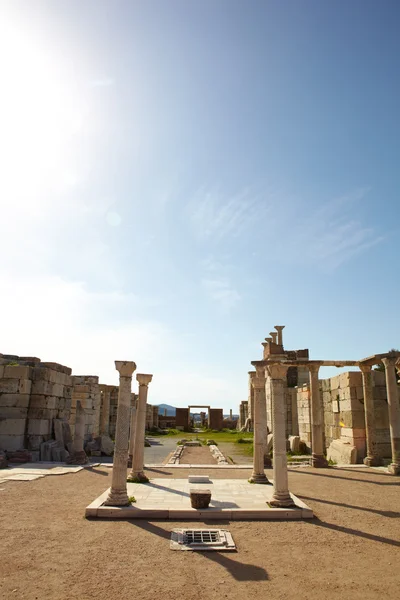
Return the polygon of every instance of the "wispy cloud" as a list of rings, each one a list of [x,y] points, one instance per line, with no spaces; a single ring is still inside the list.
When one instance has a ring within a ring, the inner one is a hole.
[[[239,304],[241,297],[239,293],[231,282],[230,272],[232,271],[232,267],[222,259],[215,259],[212,255],[201,261],[200,265],[203,273],[201,284],[205,292],[210,299],[215,302],[219,310],[223,313],[228,313]]]
[[[362,210],[358,205],[364,198],[368,192],[369,188],[360,188],[327,202],[316,209],[303,207],[306,215],[299,218],[293,215],[292,220],[293,225],[290,236],[286,238],[287,243],[286,248],[290,253],[293,261],[304,260],[321,265],[327,269],[335,269],[355,256],[380,243],[385,238],[376,232],[373,227],[365,225],[362,220]]]
[[[238,237],[255,220],[264,217],[269,207],[263,195],[254,193],[249,189],[244,189],[238,193],[229,197],[215,189],[208,189],[202,188],[196,192],[187,207],[188,216],[196,235],[201,239],[212,239],[217,242],[229,237]]]

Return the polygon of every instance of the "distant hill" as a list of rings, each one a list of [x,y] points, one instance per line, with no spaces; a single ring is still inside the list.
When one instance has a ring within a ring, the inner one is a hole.
[[[158,406],[158,411],[159,415],[164,415],[165,408],[167,411],[167,416],[176,416],[176,408],[170,405],[166,404],[161,404],[159,405]]]

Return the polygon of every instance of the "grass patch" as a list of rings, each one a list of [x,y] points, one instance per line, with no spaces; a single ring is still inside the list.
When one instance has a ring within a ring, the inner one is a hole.
[[[136,498],[133,496],[129,496],[128,499],[129,503],[131,504],[136,502]]]
[[[147,477],[143,478],[132,477],[134,478],[127,478],[126,482],[127,481],[129,483],[140,483],[140,484],[144,483],[148,483],[149,481],[149,480]]]

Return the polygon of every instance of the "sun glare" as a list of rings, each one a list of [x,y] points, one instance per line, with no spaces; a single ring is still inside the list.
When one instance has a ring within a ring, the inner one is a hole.
[[[0,160],[2,175],[0,182],[1,197],[6,200],[15,199],[29,206],[33,196],[37,202],[45,190],[51,189],[58,181],[67,180],[69,186],[76,179],[76,175],[71,173],[68,158],[74,139],[82,128],[83,118],[76,84],[52,53],[50,48],[46,48],[39,40],[38,34],[34,37],[14,24],[2,21],[0,25],[0,65],[2,93],[0,103]]]

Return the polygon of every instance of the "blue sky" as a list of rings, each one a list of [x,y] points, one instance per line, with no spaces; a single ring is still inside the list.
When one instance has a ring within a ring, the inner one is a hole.
[[[39,356],[71,366],[75,374],[98,374],[103,383],[117,383],[114,359],[136,360],[138,372],[154,373],[148,402],[181,405],[198,402],[234,409],[247,397],[247,372],[261,355],[261,343],[275,324],[285,324],[284,341],[288,349],[309,347],[311,358],[356,359],[400,346],[399,293],[399,201],[400,9],[398,1],[255,1],[216,0],[80,1],[2,0],[0,7],[0,69],[3,87],[0,102],[0,196],[2,220],[0,278],[1,352]]]

